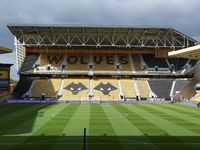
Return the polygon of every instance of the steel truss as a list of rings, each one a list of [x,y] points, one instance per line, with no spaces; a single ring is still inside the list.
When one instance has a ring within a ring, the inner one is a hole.
[[[176,49],[183,48],[187,47],[189,42],[195,43],[193,45],[197,45],[196,41],[194,41],[190,38],[189,38],[184,35],[180,35],[180,33],[177,39],[175,36],[168,36],[170,35],[162,36],[149,36],[145,35],[139,36],[128,35],[124,36],[118,35],[93,35],[76,34],[72,35],[71,34],[65,35],[43,35],[39,34],[41,35],[22,35],[16,39],[15,44],[16,45],[21,45],[29,47],[52,47],[50,46],[64,47],[83,46],[92,47],[96,46],[97,48],[106,47],[127,48],[147,47],[154,48],[171,48]]]

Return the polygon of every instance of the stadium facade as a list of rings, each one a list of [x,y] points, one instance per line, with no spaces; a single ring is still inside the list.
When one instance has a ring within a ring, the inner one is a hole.
[[[10,85],[10,67],[14,64],[8,64],[0,63],[0,98],[1,100],[5,98],[6,98],[6,96],[10,94],[13,90],[13,85]],[[12,49],[7,48],[0,46],[0,54],[11,53],[13,52]]]
[[[198,74],[199,62],[194,58],[188,59],[168,56],[168,52],[174,51],[198,45],[199,42],[180,32],[170,27],[148,26],[104,26],[82,25],[58,25],[16,24],[7,24],[8,27],[15,37],[14,43],[16,47],[17,67],[20,79],[11,96],[14,99],[45,99],[49,100],[53,99],[64,100],[102,100],[100,101],[109,100],[123,101],[138,100],[173,100],[177,101],[191,98],[195,93],[194,85],[199,82]]]

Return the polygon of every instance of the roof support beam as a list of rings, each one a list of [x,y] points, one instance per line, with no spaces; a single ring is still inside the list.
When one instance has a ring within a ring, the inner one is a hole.
[[[20,26],[19,28],[22,33],[23,35],[24,33],[24,32],[21,28]],[[31,43],[32,45],[32,43],[28,38],[29,43]],[[23,40],[23,45],[25,42],[24,41],[24,37]],[[26,34],[25,37],[27,38]]]

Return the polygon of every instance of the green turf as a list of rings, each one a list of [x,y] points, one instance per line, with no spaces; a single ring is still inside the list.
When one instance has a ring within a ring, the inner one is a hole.
[[[84,128],[86,128],[86,150],[109,150],[111,149],[118,150],[175,150],[179,149],[200,150],[200,119],[199,115],[200,110],[199,108],[178,104],[94,104],[62,103],[60,104],[0,104],[0,150],[27,150],[25,149],[34,150],[79,150],[83,149],[83,139]]]

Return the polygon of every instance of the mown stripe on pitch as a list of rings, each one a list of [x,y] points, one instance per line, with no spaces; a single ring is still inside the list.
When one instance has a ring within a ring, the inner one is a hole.
[[[157,121],[158,120],[162,121],[160,122],[155,122],[157,126],[163,124],[162,128],[170,133],[172,134],[170,135],[183,135],[183,133],[188,134],[186,135],[197,136],[199,135],[195,133],[182,127],[183,126],[180,126],[174,123],[170,120],[165,120],[168,118],[166,117],[165,118],[164,120],[164,116],[165,116],[169,116],[170,115],[151,108],[147,106],[149,105],[142,106],[144,105],[138,104],[136,109],[143,110],[143,116],[145,117],[149,117],[145,114],[150,114],[149,118],[154,119]],[[173,129],[168,128],[167,124],[168,125],[174,128],[171,128]],[[159,106],[162,107],[162,104]],[[171,119],[171,116],[170,117]]]
[[[121,142],[120,141],[116,135],[116,134],[108,118],[101,105],[102,104],[90,104],[90,115],[89,132],[89,136],[87,140],[87,143],[96,143],[94,146],[93,144],[87,145],[87,149],[88,149],[103,150],[101,149],[108,150],[112,149],[119,150],[123,150],[123,149],[122,145],[118,144]],[[112,143],[114,143],[109,145],[105,143]],[[97,144],[99,143],[104,143],[106,144]],[[115,144],[116,142],[117,144]]]
[[[89,128],[90,110],[90,104],[86,103],[82,104],[80,104],[78,108],[73,112],[69,112],[72,113],[74,113],[72,117],[71,118],[68,123],[63,130],[60,135],[56,142],[56,143],[53,147],[53,149],[63,149],[64,146],[67,146],[66,150],[67,149],[83,149],[83,145],[84,129],[85,127],[87,130],[87,135],[89,135]],[[60,145],[60,143],[66,143],[66,144],[70,143],[72,144],[66,145]],[[73,144],[73,143],[77,143],[78,144]],[[68,117],[67,115],[66,117]]]
[[[164,108],[164,105],[147,105],[145,106],[149,108],[145,110],[153,114],[159,116],[157,117],[162,117],[162,118],[182,127],[193,132],[196,137],[196,134],[198,134],[200,135],[199,127],[200,125],[200,120],[198,119],[192,118],[191,116],[187,116],[187,115],[182,116],[181,113],[174,111],[172,111],[169,107],[168,109]],[[185,142],[187,142],[186,140]]]
[[[151,143],[151,141],[147,138],[144,136],[143,132],[142,132],[126,118],[127,116],[127,114],[122,111],[118,111],[114,106],[119,104],[102,104],[102,106],[108,117],[110,117],[110,119],[109,120],[116,134],[120,140],[121,141],[121,145],[127,150],[128,149],[132,149],[138,147],[143,147],[144,149],[146,143]],[[156,149],[156,146],[152,144],[150,147]],[[146,146],[149,147],[149,146],[150,145]],[[116,117],[119,116],[118,118]]]
[[[173,107],[178,109],[185,110],[187,113],[187,111],[191,113],[198,113],[200,108],[192,106],[181,104],[176,104],[176,103],[168,106]]]
[[[125,111],[129,112],[128,113],[127,119],[135,125],[138,129],[142,131],[146,137],[160,149],[165,148],[167,149],[168,148],[170,149],[179,147],[192,149],[193,148],[188,145],[184,144],[185,143],[178,138],[174,136],[173,135],[173,131],[171,131],[170,126],[171,125],[173,125],[173,123],[166,121],[163,119],[155,115],[151,116],[145,115],[148,114],[152,114],[146,111],[146,106],[140,106],[140,104],[130,104],[132,105],[118,104],[124,106]],[[180,143],[180,145],[173,146],[168,144],[169,143]],[[166,145],[161,145],[156,143],[166,143]],[[169,126],[165,126],[168,124],[170,124]]]
[[[15,104],[19,106],[18,107],[14,109],[12,109],[6,113],[2,116],[0,116],[1,122],[0,120],[0,124],[2,124],[15,118],[18,117],[22,116],[27,113],[33,110],[35,110],[41,107],[47,106],[47,107],[52,104],[40,104],[42,105],[36,104]],[[34,114],[26,114],[29,115],[31,116],[31,115],[35,116],[35,112]]]
[[[136,147],[139,149],[142,148],[140,149],[145,148],[150,147],[148,148],[158,149],[156,148],[160,146],[153,145],[155,144],[150,145],[146,144],[146,145],[143,143],[154,143],[153,139],[149,137],[151,136],[147,134],[154,134],[156,132],[161,134],[161,135],[165,133],[165,131],[159,128],[153,124],[151,123],[147,120],[139,115],[128,108],[125,106],[131,106],[131,104],[116,104],[112,106],[117,110],[122,113],[126,113],[127,115],[126,119],[141,132],[142,132],[142,135],[140,136],[134,135],[134,134],[130,137],[132,141],[133,140],[140,141],[141,143],[141,145],[138,144]]]
[[[168,109],[169,109],[173,111],[179,112],[179,113],[187,115],[192,117],[196,117],[195,118],[200,120],[199,113],[200,109],[196,107],[191,106],[183,107],[182,106],[184,105],[180,104],[166,104],[161,107]]]
[[[12,130],[20,126],[30,120],[36,117],[37,115],[38,109],[41,109],[51,104],[45,104],[43,105],[35,105],[34,107],[30,105],[27,106],[27,108],[23,109],[24,114],[19,113],[21,114],[21,115],[17,117],[15,116],[11,117],[11,120],[9,120],[1,124],[0,125],[0,135],[3,135]],[[23,129],[22,130],[18,130],[18,133],[21,133],[30,132],[32,129],[33,124],[31,124],[28,128],[27,130]],[[21,111],[20,109],[19,111]],[[17,134],[16,132],[15,134]],[[31,107],[28,107],[29,106]],[[24,111],[25,110],[27,111]]]
[[[127,115],[128,114],[118,111],[114,106],[117,104],[112,104],[108,103],[110,104],[101,104],[102,107],[108,118],[110,118],[109,120],[113,128],[114,129],[117,136],[130,136],[128,135],[133,136],[131,135],[140,136],[144,134],[136,127],[126,119]]]
[[[64,127],[66,126],[70,119],[73,115],[74,114],[70,114],[68,119],[62,119],[57,117],[53,117],[34,133],[28,138],[20,145],[16,148],[20,149],[24,148],[29,149],[32,147],[36,147],[38,146],[38,148],[42,146],[40,144],[44,142],[49,144],[52,147],[55,142],[56,142],[60,135]],[[80,104],[74,104],[72,103],[68,105],[67,104],[65,108],[61,110],[57,110],[57,115],[62,114],[60,115],[66,114],[69,112],[74,111],[78,108]],[[23,143],[30,143],[30,145],[23,145]],[[39,143],[39,145],[36,144]],[[65,105],[64,103],[63,105]],[[33,145],[34,143],[34,146]],[[45,147],[45,144],[44,145]]]
[[[193,132],[195,136],[187,135],[178,136],[179,140],[180,139],[189,145],[190,145],[194,148],[199,149],[200,145],[199,143],[200,139],[199,132],[199,127],[200,123],[199,119],[198,119],[191,117],[189,111],[188,111],[188,115],[190,116],[186,116],[187,114],[185,112],[183,117],[180,116],[182,112],[181,110],[180,112],[178,108],[176,113],[176,109],[174,109],[174,106],[172,110],[171,109],[172,105],[168,104],[152,104],[150,105],[146,105],[146,106],[151,108],[155,110],[152,110],[154,113],[163,115],[162,117],[165,119],[170,121],[184,128]],[[187,106],[192,109],[194,108],[189,106]],[[155,109],[158,110],[156,113]],[[173,115],[168,115],[168,114],[172,114]],[[166,112],[167,114],[167,115],[165,114]],[[197,144],[192,144],[195,143]],[[176,106],[178,106],[177,104]],[[192,112],[191,114],[193,114]],[[159,111],[161,112],[158,112]],[[196,135],[197,134],[199,135]]]
[[[66,134],[64,135],[75,136],[83,136],[84,127],[88,129],[88,133],[89,133],[89,128],[90,112],[90,104],[86,103],[84,103],[80,105],[79,106],[76,110],[76,111],[69,112],[74,114],[73,115],[71,118],[71,119],[63,130],[61,134],[61,135]],[[66,117],[68,117],[67,115]]]
[[[162,112],[168,111],[165,113],[173,115],[182,119],[186,119],[185,116],[186,118],[187,116],[187,121],[195,124],[200,125],[200,121],[199,112],[194,113],[193,111],[189,112],[191,111],[185,111],[181,109],[177,108],[177,109],[174,107],[171,106],[174,104],[170,105],[167,104],[163,105],[148,105],[148,107],[155,107],[162,111],[163,110],[158,108],[163,108],[165,111]],[[194,108],[192,107],[188,107],[192,110]]]
[[[34,125],[33,123],[32,131],[28,133],[19,134],[18,136],[16,135],[10,134],[11,135],[5,136],[0,137],[0,143],[9,143],[11,140],[14,143],[19,143],[15,145],[12,145],[14,144],[8,145],[5,146],[9,149],[15,149],[16,147],[16,145],[20,145],[20,143],[22,143],[33,134],[42,126],[52,118],[51,114],[57,111],[57,109],[61,110],[65,108],[67,104],[64,105],[60,104],[51,104],[53,105],[48,105],[48,106],[43,108],[43,109],[38,110],[38,112],[37,117],[32,119],[11,131],[11,133],[14,133],[19,130],[24,129],[25,129],[30,126],[29,122],[33,120],[34,120]],[[43,105],[45,104],[41,104],[39,105]],[[31,144],[34,145],[34,144],[35,143]],[[9,131],[8,133],[9,134]]]
[[[4,105],[4,107],[0,108],[0,117],[8,114],[13,114],[13,113],[18,111],[27,107],[30,107],[30,104],[6,104],[8,105]],[[35,105],[34,103],[33,106]]]
[[[198,137],[198,134],[192,131],[187,128],[183,127],[181,123],[176,123],[181,120],[179,118],[169,115],[169,114],[158,110],[161,110],[164,105],[162,104],[156,104],[156,106],[160,106],[161,107],[152,108],[150,108],[154,106],[154,104],[149,104],[151,105],[145,105],[145,107],[139,104],[138,108],[144,109],[145,108],[145,111],[149,112],[151,114],[158,117],[163,119],[160,121],[166,123],[162,126],[166,128],[169,133],[170,130],[170,134],[174,136],[182,141],[188,144],[182,144],[185,145],[184,147],[190,145],[187,143],[194,143],[194,141],[188,139],[191,139],[191,137]],[[194,146],[197,146],[192,144],[190,149]],[[166,126],[168,123],[168,129]],[[158,122],[157,124],[159,126],[160,126]],[[195,138],[196,140],[200,138]],[[184,120],[181,119],[183,122]],[[165,120],[167,121],[164,121]],[[169,123],[170,122],[172,123]]]

